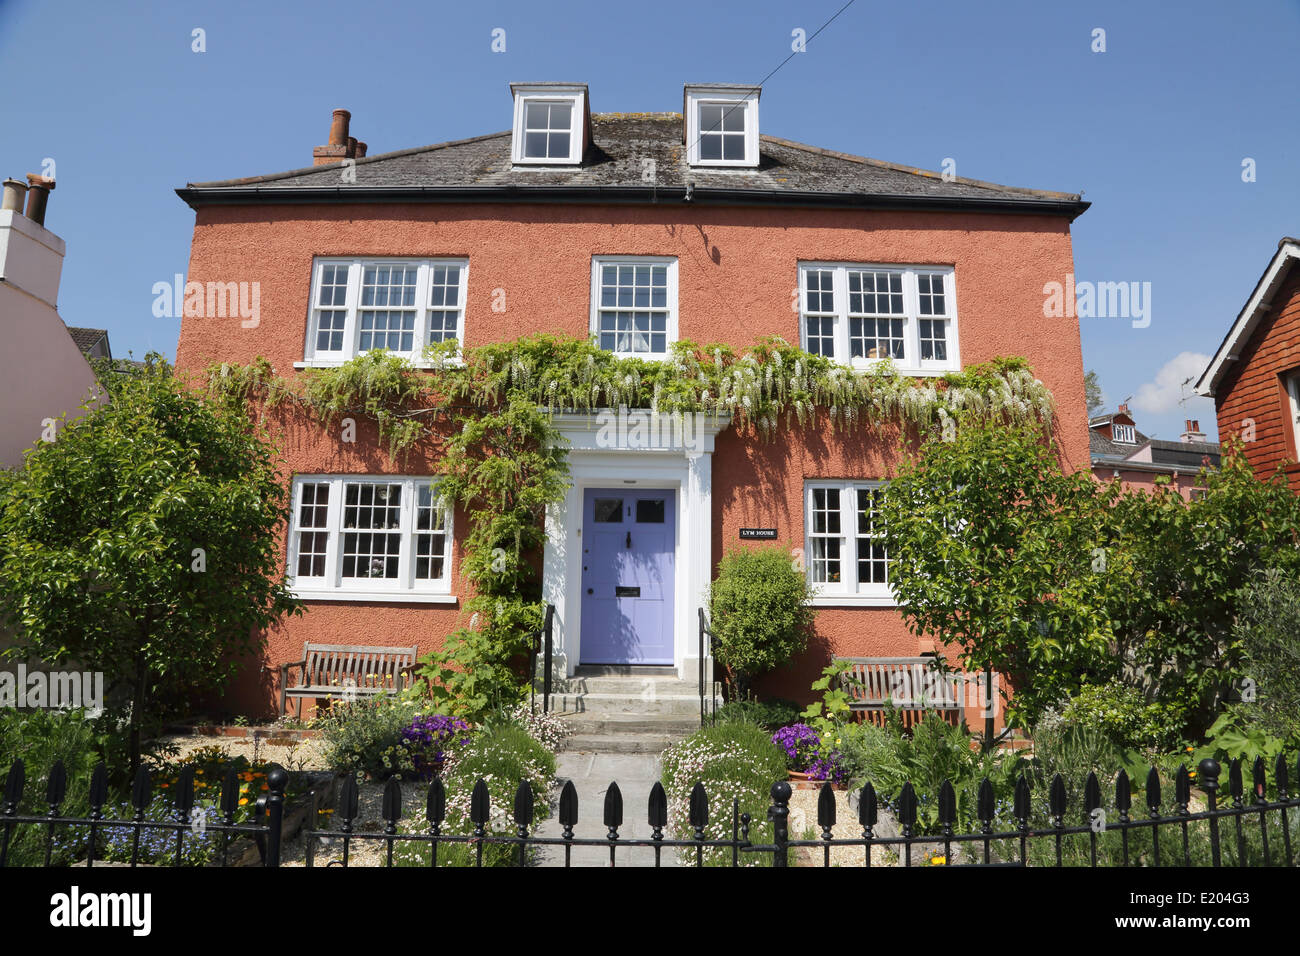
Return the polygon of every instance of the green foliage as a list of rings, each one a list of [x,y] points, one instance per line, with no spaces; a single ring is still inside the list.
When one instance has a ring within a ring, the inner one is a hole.
[[[1107,516],[1112,528],[1107,576],[1116,584],[1107,593],[1106,611],[1115,637],[1114,653],[1109,663],[1112,672],[1153,699],[1180,708],[1185,724],[1184,736],[1198,740],[1215,719],[1223,701],[1238,698],[1246,668],[1243,645],[1246,632],[1237,630],[1237,619],[1261,599],[1253,587],[1267,568],[1292,581],[1300,572],[1300,498],[1290,490],[1281,471],[1266,480],[1258,479],[1238,449],[1229,448],[1218,470],[1202,473],[1206,495],[1189,503],[1168,489],[1152,495],[1136,492],[1121,496]],[[1248,615],[1243,628],[1259,626]],[[1284,613],[1276,604],[1264,614]]]
[[[801,714],[806,723],[818,732],[819,738],[829,741],[835,737],[840,726],[851,719],[850,696],[843,686],[842,675],[853,665],[848,660],[834,660],[823,669],[822,676],[811,684],[811,691],[822,691],[822,699],[809,705]]]
[[[434,711],[411,698],[385,694],[346,702],[335,701],[328,711],[316,719],[313,725],[321,731],[323,759],[331,770],[346,772],[363,772],[377,780],[396,775],[409,779],[418,779],[411,752],[402,742],[402,733],[418,715]]]
[[[1076,690],[1093,667],[1106,658],[1111,636],[1104,602],[1113,578],[1094,569],[1094,552],[1106,529],[1103,494],[1086,471],[1064,475],[1053,450],[1036,429],[974,422],[957,427],[951,441],[927,442],[918,459],[904,463],[884,496],[881,508],[893,587],[911,630],[918,635],[937,635],[961,648],[963,667],[970,672],[990,668],[1009,674],[1017,691],[1007,719],[1030,723],[1043,708]]]
[[[1229,705],[1208,730],[1206,742],[1192,756],[1191,762],[1198,763],[1207,757],[1213,757],[1226,767],[1232,759],[1240,759],[1247,772],[1254,764],[1255,760],[1262,757],[1271,775],[1276,757],[1288,747],[1288,742],[1269,733],[1262,724],[1252,720],[1251,708],[1245,705]]]
[[[764,700],[739,700],[729,701],[721,706],[715,714],[714,723],[718,725],[733,723],[749,724],[764,729],[770,733],[780,728],[799,721],[801,711],[799,705],[787,700],[780,699]]]
[[[747,684],[748,679],[782,665],[806,646],[813,622],[809,586],[803,572],[795,568],[785,550],[778,546],[732,550],[719,563],[718,574],[711,587],[710,598],[714,657]]]
[[[516,791],[522,780],[530,783],[535,799],[532,826],[537,827],[550,816],[557,783],[555,754],[514,720],[502,719],[486,724],[455,756],[445,775],[447,819],[442,832],[460,835],[472,834],[474,827],[470,820],[470,805],[473,788],[480,778],[486,781],[490,796],[491,818],[485,828],[490,836],[514,836],[518,834],[512,817]],[[427,844],[402,843],[394,853],[394,864],[405,866],[428,866],[430,850]],[[441,844],[438,861],[440,866],[474,866],[474,849],[461,844]],[[506,844],[485,844],[482,865],[498,867],[515,865],[518,859],[517,847]],[[428,825],[421,812],[418,819],[409,819],[402,827],[403,832],[428,832]],[[532,860],[535,850],[530,850],[525,860]]]
[[[787,778],[785,754],[772,743],[770,733],[765,729],[743,723],[729,723],[700,730],[666,750],[661,757],[663,782],[668,802],[669,829],[677,839],[692,839],[695,833],[689,822],[689,802],[691,790],[698,781],[703,784],[709,800],[709,821],[705,829],[706,839],[728,840],[732,839],[733,801],[739,800],[740,813],[751,816],[750,840],[755,843],[770,843],[773,838],[771,824],[767,817],[772,784]],[[703,856],[707,865],[730,865],[730,851],[722,848],[705,849]],[[746,862],[762,865],[771,858],[757,854],[744,858]],[[695,859],[694,850],[682,850],[683,858]]]
[[[174,378],[167,363],[153,355],[142,370],[107,377],[111,401],[60,427],[56,441],[41,444],[28,454],[21,469],[4,483],[0,509],[0,607],[17,640],[7,655],[105,673],[108,693],[130,698],[129,742],[133,767],[138,760],[143,726],[160,721],[166,693],[179,697],[222,686],[238,666],[239,655],[254,649],[253,635],[300,608],[284,587],[284,564],[277,547],[288,504],[269,442],[243,415],[220,401],[206,401]]]
[[[1088,370],[1084,376],[1086,410],[1090,416],[1099,413],[1103,406],[1103,396],[1097,373],[1093,370]]]
[[[18,804],[18,814],[43,815],[50,810],[45,801],[49,772],[56,760],[63,760],[67,776],[67,794],[60,811],[63,816],[83,816],[88,813],[90,776],[101,755],[104,743],[82,711],[21,711],[11,708],[0,709],[0,778],[4,777],[15,759],[23,759],[26,779],[23,797]],[[44,862],[46,835],[44,827],[18,826],[11,833],[8,855],[8,866],[41,866]],[[56,853],[50,861],[55,865],[65,865],[76,861]]]
[[[1234,629],[1234,639],[1240,645],[1243,658],[1243,670],[1250,682],[1242,687],[1240,709],[1267,733],[1287,741],[1289,747],[1300,746],[1300,583],[1276,569],[1269,569],[1251,585],[1243,595],[1239,614]]]
[[[1158,701],[1151,701],[1137,688],[1118,680],[1113,680],[1108,683],[1082,686],[1061,710],[1061,720],[1067,724],[1095,728],[1103,733],[1118,747],[1151,752],[1167,750],[1179,744],[1184,723],[1184,714],[1180,708]]]

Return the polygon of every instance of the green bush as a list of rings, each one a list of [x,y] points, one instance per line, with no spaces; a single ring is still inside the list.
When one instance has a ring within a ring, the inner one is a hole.
[[[689,822],[689,803],[691,791],[697,782],[702,783],[709,798],[709,822],[705,829],[706,838],[714,840],[729,840],[732,836],[734,800],[739,800],[740,812],[751,816],[750,840],[755,843],[770,843],[773,838],[767,811],[771,804],[770,792],[773,783],[787,778],[785,755],[772,743],[769,731],[754,725],[736,722],[703,729],[669,748],[662,755],[662,777],[668,801],[669,830],[678,839],[693,839],[694,831]],[[704,861],[710,865],[730,865],[730,851],[724,848],[711,848],[704,851]],[[761,865],[764,861],[762,854],[748,854],[745,861]],[[694,850],[680,850],[684,859],[694,860]]]
[[[735,675],[743,698],[751,678],[781,665],[805,648],[813,623],[813,613],[809,604],[810,592],[804,573],[794,567],[788,554],[778,545],[766,548],[733,550],[719,562],[717,579],[712,584],[710,601],[714,657]]]
[[[45,802],[49,772],[56,759],[63,759],[67,780],[66,796],[60,810],[62,816],[83,817],[88,813],[89,780],[94,767],[99,760],[102,743],[82,711],[23,711],[7,708],[0,711],[0,778],[6,776],[14,759],[22,758],[25,770],[25,786],[18,810],[19,815],[44,815],[50,809]],[[41,866],[44,862],[47,827],[27,824],[14,827],[10,840],[7,862],[8,866]],[[56,848],[50,861],[55,865],[72,864],[71,847],[63,846],[64,826],[55,827]]]
[[[1171,704],[1149,701],[1138,688],[1116,681],[1103,684],[1085,685],[1070,698],[1061,710],[1060,718],[1067,725],[1094,727],[1104,733],[1116,746],[1152,752],[1170,749],[1178,745],[1185,716],[1182,709]]]
[[[324,758],[329,769],[348,772],[362,771],[374,778],[383,779],[396,774],[416,780],[416,773],[409,749],[402,744],[402,731],[409,726],[415,717],[431,710],[416,700],[392,695],[378,695],[349,702],[337,702],[314,723],[321,731]]]
[[[781,727],[798,722],[802,709],[795,703],[782,699],[773,699],[768,701],[748,700],[729,701],[717,710],[714,721],[716,725],[736,723],[755,725],[772,733]]]
[[[1242,602],[1242,611],[1236,623],[1234,636],[1240,643],[1244,660],[1244,670],[1252,683],[1242,683],[1242,718],[1259,725],[1267,735],[1285,740],[1290,748],[1300,744],[1300,581],[1271,569],[1248,590]]]
[[[473,832],[470,814],[472,791],[480,777],[487,783],[491,801],[491,819],[485,827],[490,836],[516,836],[516,827],[513,817],[514,798],[521,781],[527,780],[532,788],[535,802],[532,823],[534,828],[549,817],[556,787],[556,755],[518,723],[503,718],[480,729],[465,746],[456,752],[445,772],[446,819],[441,831],[448,834],[467,835]],[[428,844],[403,841],[394,851],[395,866],[428,866],[431,851]],[[474,851],[465,843],[439,844],[438,861],[439,866],[474,866]],[[483,855],[483,866],[507,867],[518,861],[518,848],[508,844],[485,844]],[[403,832],[428,833],[428,825],[422,811],[417,818],[406,819],[401,828]],[[536,848],[529,848],[526,860],[533,861]]]

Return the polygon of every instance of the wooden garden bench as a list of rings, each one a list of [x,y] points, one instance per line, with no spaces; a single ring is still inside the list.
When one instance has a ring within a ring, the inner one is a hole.
[[[850,667],[841,674],[842,687],[850,695],[850,712],[872,714],[892,709],[915,712],[936,711],[946,718],[960,719],[967,705],[967,684],[983,681],[985,675],[960,672],[943,674],[932,669],[933,657],[878,657],[874,658],[835,658],[849,663]],[[994,684],[996,693],[997,677],[995,673]]]
[[[298,698],[298,716],[302,717],[302,698],[358,698],[398,692],[411,685],[417,650],[417,646],[401,647],[319,644],[306,642],[302,660],[281,665],[280,714],[285,715],[288,697]],[[297,686],[289,687],[289,671],[294,668],[301,669]]]

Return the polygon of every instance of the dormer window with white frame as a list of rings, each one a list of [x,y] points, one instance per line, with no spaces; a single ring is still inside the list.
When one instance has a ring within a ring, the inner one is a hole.
[[[514,97],[514,117],[512,143],[512,163],[522,165],[576,165],[581,163],[589,135],[588,88],[582,84],[511,84]]]
[[[1112,423],[1112,440],[1117,443],[1136,444],[1135,430],[1135,426],[1115,423]]]
[[[685,126],[684,132],[689,164],[694,167],[757,168],[759,157],[759,138],[758,111],[760,88],[734,85],[686,85],[684,95]]]

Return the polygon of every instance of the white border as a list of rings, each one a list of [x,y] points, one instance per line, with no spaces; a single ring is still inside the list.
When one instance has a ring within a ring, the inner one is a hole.
[[[514,94],[514,110],[511,153],[513,164],[532,166],[569,166],[581,164],[582,148],[586,115],[586,90],[582,87],[543,86],[539,87],[517,86],[513,88]],[[530,102],[545,102],[571,105],[570,147],[568,156],[564,159],[552,158],[531,158],[524,156],[524,129],[525,105]]]
[[[756,168],[759,164],[759,90],[744,91],[702,86],[685,88],[686,111],[686,135],[688,150],[688,162],[690,166],[708,168]],[[745,158],[741,160],[702,160],[699,155],[700,126],[699,107],[703,105],[720,105],[727,108],[740,106],[745,114]]]
[[[621,352],[611,350],[610,354],[622,358],[634,358],[653,361],[668,360],[672,355],[672,345],[678,341],[679,329],[678,300],[678,261],[676,257],[660,256],[613,255],[592,255],[589,316],[589,335],[594,336],[597,347],[599,347],[600,281],[600,270],[603,265],[667,265],[666,294],[668,313],[666,325],[666,347],[664,353],[644,352]]]

